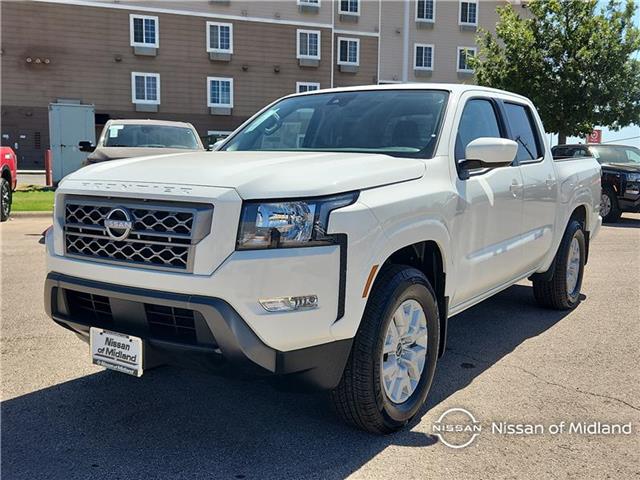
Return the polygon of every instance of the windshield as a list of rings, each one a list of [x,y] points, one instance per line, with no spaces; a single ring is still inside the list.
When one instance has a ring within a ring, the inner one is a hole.
[[[166,148],[199,149],[199,145],[192,130],[188,128],[170,126],[150,125],[122,124],[111,124],[105,134],[103,142],[103,147],[121,147]]]
[[[260,115],[233,137],[222,149],[230,151],[324,151],[382,153],[396,156],[430,158],[433,154],[448,97],[448,92],[433,90],[379,90],[317,94],[286,98],[279,102]]]
[[[599,163],[636,164],[640,164],[640,149],[635,147],[623,146],[592,146],[589,147],[595,157]]]

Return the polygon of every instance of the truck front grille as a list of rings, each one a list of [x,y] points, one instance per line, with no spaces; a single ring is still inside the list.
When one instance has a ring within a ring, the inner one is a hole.
[[[70,197],[65,200],[64,230],[66,254],[70,256],[90,257],[100,261],[126,263],[144,267],[191,271],[194,246],[209,233],[212,217],[213,207],[209,205],[195,204],[175,204],[167,202],[151,202],[135,200],[102,199],[89,197]]]

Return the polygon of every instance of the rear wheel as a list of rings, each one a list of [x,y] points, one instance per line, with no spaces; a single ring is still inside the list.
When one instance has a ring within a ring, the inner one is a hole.
[[[549,281],[542,278],[534,278],[533,283],[534,295],[538,303],[544,307],[562,310],[574,309],[580,301],[580,293],[584,269],[586,250],[585,236],[582,225],[578,221],[572,220],[568,225],[553,263],[553,276]]]
[[[613,189],[609,187],[604,187],[601,193],[600,213],[602,217],[604,222],[610,223],[614,223],[618,221],[622,213],[618,206],[617,198]]]
[[[0,221],[4,222],[8,219],[11,211],[12,195],[11,187],[9,183],[5,178],[0,178]]]
[[[347,422],[361,429],[375,433],[389,433],[400,429],[416,415],[425,402],[435,371],[439,341],[439,321],[436,297],[426,277],[419,271],[409,266],[394,266],[383,268],[370,295],[359,330],[355,338],[351,354],[339,385],[330,394],[336,412]]]

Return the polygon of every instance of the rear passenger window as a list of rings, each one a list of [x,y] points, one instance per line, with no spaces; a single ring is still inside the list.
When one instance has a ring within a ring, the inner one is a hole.
[[[516,158],[517,161],[535,160],[543,156],[542,151],[541,144],[530,109],[526,106],[510,103],[504,103],[507,120],[509,124],[513,140],[518,143],[518,150]]]
[[[455,150],[455,157],[456,161],[464,159],[466,146],[472,141],[478,138],[485,137],[495,137],[500,138],[501,134],[497,117],[492,102],[482,99],[474,99],[467,102],[464,108],[460,122],[456,139]]]

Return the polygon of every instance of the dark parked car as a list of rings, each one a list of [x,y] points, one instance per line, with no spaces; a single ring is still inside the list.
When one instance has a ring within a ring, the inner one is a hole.
[[[582,157],[586,156],[595,157],[602,167],[601,215],[605,222],[615,222],[619,219],[622,212],[640,212],[640,149],[630,146],[594,144],[578,144],[576,145],[559,145],[552,148],[554,158],[559,159],[573,157]]]

